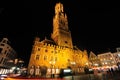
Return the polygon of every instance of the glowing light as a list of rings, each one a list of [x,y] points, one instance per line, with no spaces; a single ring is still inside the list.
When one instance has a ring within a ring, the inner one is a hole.
[[[71,70],[69,69],[65,69],[64,72],[71,72]]]

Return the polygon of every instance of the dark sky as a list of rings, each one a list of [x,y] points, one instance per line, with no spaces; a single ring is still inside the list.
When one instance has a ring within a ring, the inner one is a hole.
[[[73,41],[73,44],[77,46],[82,50],[87,49],[85,50],[92,51],[96,54],[109,51],[114,52],[116,47],[120,47],[120,33],[119,29],[120,23],[119,25],[120,19],[120,13],[120,9],[118,8],[111,8],[111,3],[113,2],[95,2],[89,1],[71,0],[63,0],[65,1],[60,1],[62,2],[64,6],[64,10],[68,16],[69,28],[70,29]],[[0,39],[4,37],[6,37],[10,40],[11,44],[21,58],[22,58],[28,62],[32,47],[33,43],[34,37],[39,36],[42,41],[45,37],[45,36],[49,39],[52,32],[52,21],[54,14],[54,7],[56,2],[58,2],[59,1],[51,0],[45,0],[47,1],[37,2],[33,1],[33,2],[26,1],[22,2],[16,2],[16,5],[11,2],[10,6],[11,5],[15,7],[0,8]]]

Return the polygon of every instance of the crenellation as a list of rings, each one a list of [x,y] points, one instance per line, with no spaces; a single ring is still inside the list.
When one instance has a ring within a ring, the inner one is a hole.
[[[60,49],[63,49],[61,48],[63,47],[59,46]]]
[[[51,47],[50,43],[49,45],[48,43],[48,47]]]
[[[51,45],[50,43],[50,48],[53,47],[52,43]]]
[[[45,48],[48,44],[46,43],[44,44]]]

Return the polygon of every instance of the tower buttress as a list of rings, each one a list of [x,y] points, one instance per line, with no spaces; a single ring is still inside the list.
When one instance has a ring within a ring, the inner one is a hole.
[[[68,23],[67,16],[64,12],[63,8],[63,4],[59,3],[57,3],[55,7],[55,15],[53,19],[53,34],[52,32],[51,37],[56,43],[57,44],[60,46],[65,46],[66,47],[73,48],[72,40],[71,33],[68,28]]]

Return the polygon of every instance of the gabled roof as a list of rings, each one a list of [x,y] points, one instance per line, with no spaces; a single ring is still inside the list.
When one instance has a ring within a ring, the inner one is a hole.
[[[91,50],[89,58],[93,58],[97,57]]]

